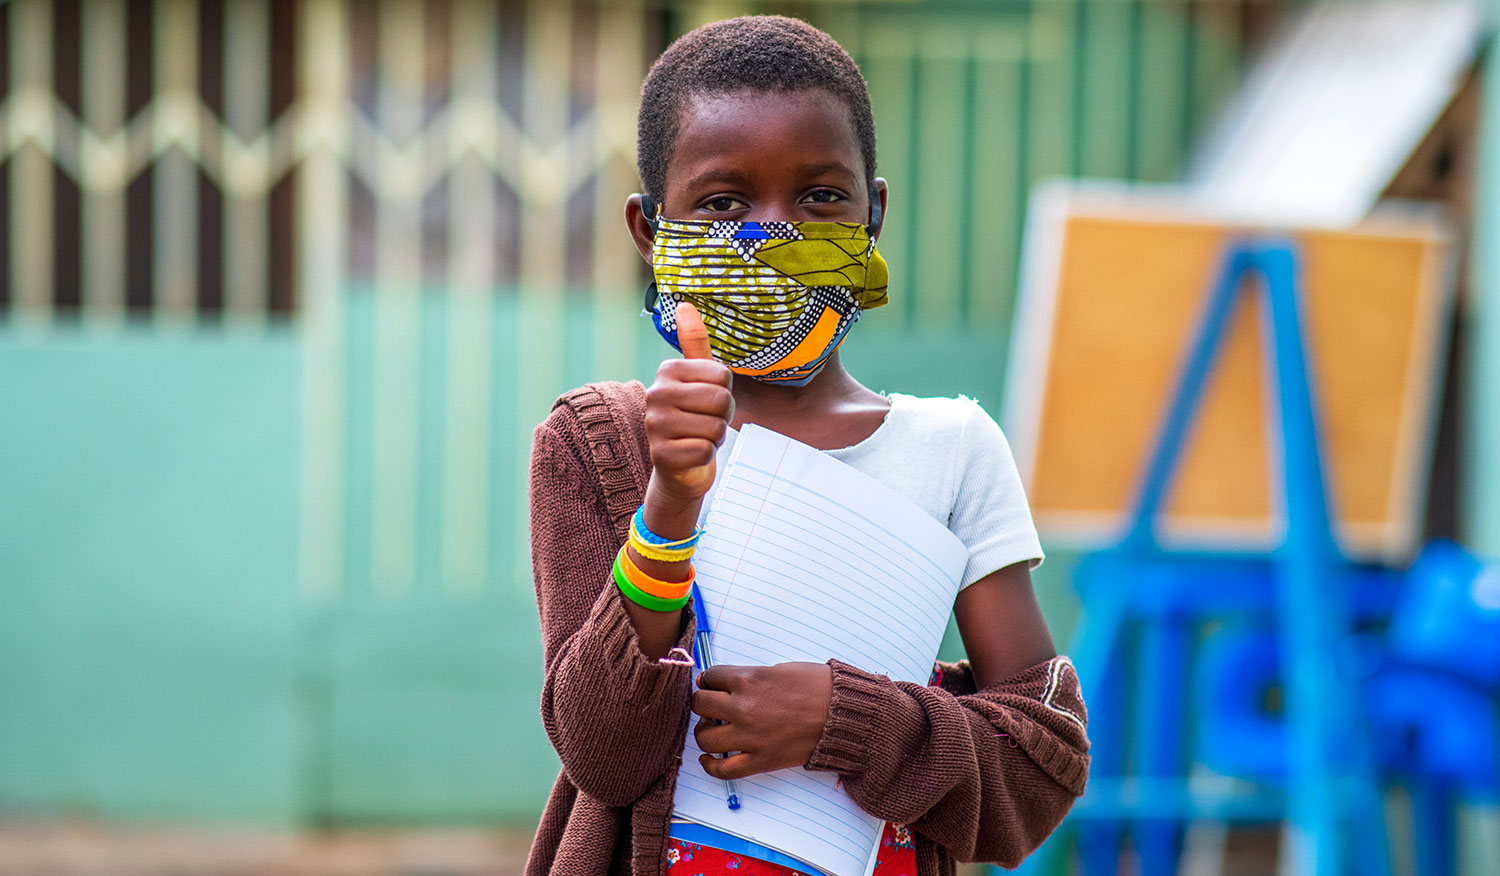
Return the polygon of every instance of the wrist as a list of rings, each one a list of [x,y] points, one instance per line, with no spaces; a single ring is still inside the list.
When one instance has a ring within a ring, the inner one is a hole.
[[[663,488],[661,479],[653,473],[644,498],[642,514],[646,525],[652,532],[669,539],[676,540],[690,537],[696,528],[704,496],[688,497],[674,497]]]

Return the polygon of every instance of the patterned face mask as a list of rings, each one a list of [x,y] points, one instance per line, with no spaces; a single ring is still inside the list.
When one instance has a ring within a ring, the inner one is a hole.
[[[881,306],[887,302],[888,271],[867,226],[854,223],[810,222],[677,221],[658,219],[654,226],[653,292],[648,292],[647,310],[660,334],[679,351],[674,313],[679,302],[690,302],[700,311],[716,358],[737,373],[764,381],[796,386],[809,382],[823,367],[863,309]]]

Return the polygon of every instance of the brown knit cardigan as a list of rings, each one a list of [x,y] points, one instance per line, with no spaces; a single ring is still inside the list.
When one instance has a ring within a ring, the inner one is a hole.
[[[689,724],[694,619],[687,608],[678,646],[666,659],[646,658],[611,577],[612,557],[626,538],[628,520],[642,501],[650,467],[644,424],[644,387],[634,382],[592,384],[563,395],[534,434],[530,488],[532,556],[544,651],[543,725],[561,761],[561,770],[540,821],[526,868],[527,876],[662,876],[674,787]],[[886,820],[913,827],[919,876],[952,876],[955,859],[1015,866],[1052,831],[1084,788],[1088,765],[1085,709],[1071,662],[1062,656],[1027,669],[982,691],[975,691],[967,662],[939,664],[940,686],[895,682],[832,659],[833,689],[826,728],[805,769],[838,772],[843,787],[865,811]]]

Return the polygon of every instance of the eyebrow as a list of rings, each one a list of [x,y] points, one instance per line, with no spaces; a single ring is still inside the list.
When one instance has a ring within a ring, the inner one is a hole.
[[[692,189],[712,183],[724,183],[734,185],[744,184],[746,177],[742,172],[732,166],[709,169],[685,182],[685,188]],[[795,171],[804,176],[818,176],[829,173],[841,174],[852,182],[857,179],[856,174],[846,165],[840,162],[825,162],[798,166]]]
[[[720,183],[739,184],[744,182],[745,178],[741,172],[732,168],[716,168],[704,172],[688,180],[684,187],[692,189],[710,183]]]
[[[856,175],[851,168],[840,162],[826,162],[799,166],[796,170],[800,173],[807,176],[816,176],[828,173],[835,173],[845,175],[851,180],[856,179]]]

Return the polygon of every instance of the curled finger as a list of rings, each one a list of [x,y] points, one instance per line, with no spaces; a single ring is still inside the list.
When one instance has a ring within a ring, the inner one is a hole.
[[[706,719],[725,721],[733,721],[733,703],[730,695],[720,691],[701,689],[692,694],[690,705],[692,712]]]
[[[672,438],[652,445],[650,449],[653,466],[667,472],[676,472],[700,466],[704,466],[714,461],[716,448],[714,441],[704,438]]]
[[[696,438],[704,439],[718,444],[723,442],[728,423],[721,417],[711,415],[681,411],[668,412],[648,410],[645,417],[645,424],[648,438],[659,439]]]
[[[741,735],[735,725],[722,723],[714,719],[702,718],[694,726],[694,737],[700,749],[705,752],[719,754],[743,750],[745,741],[739,738]]]
[[[718,758],[708,754],[700,755],[699,761],[706,773],[717,779],[726,780],[741,779],[765,771],[758,766],[754,755],[742,752],[725,758]]]

